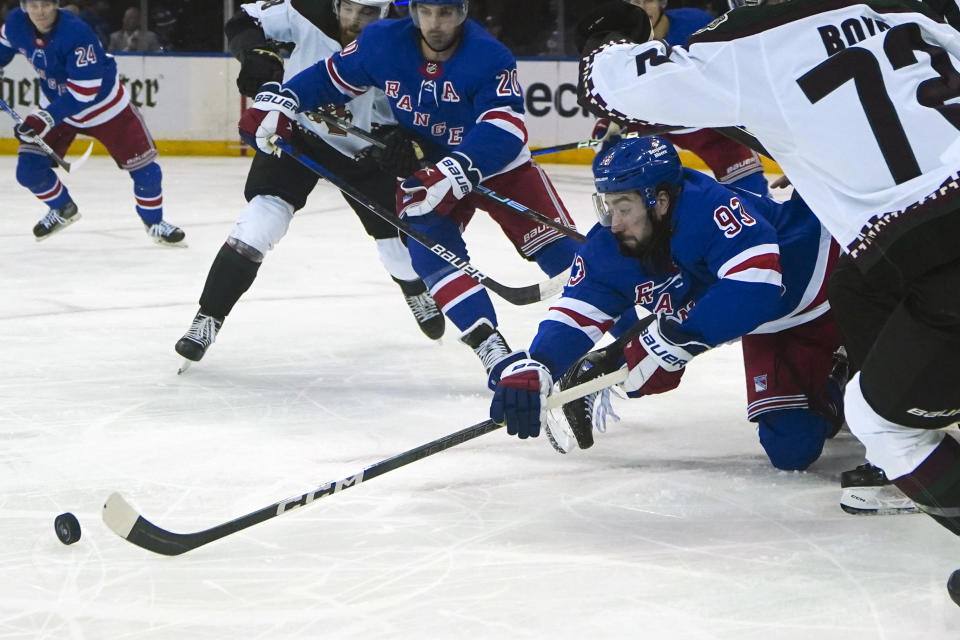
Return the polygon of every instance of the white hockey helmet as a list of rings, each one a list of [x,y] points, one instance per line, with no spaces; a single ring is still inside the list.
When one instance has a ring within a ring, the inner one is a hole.
[[[765,0],[728,0],[728,5],[731,10],[735,9],[739,7],[750,6],[758,6],[764,4]]]
[[[34,0],[32,1],[44,2],[48,2],[53,4],[57,4],[59,7],[60,0]],[[28,0],[20,0],[20,6],[25,12]]]
[[[419,18],[415,8],[417,4],[432,5],[449,5],[457,7],[460,14],[460,22],[462,24],[466,20],[468,12],[468,0],[409,0],[409,14],[415,26],[419,29]]]
[[[348,2],[378,8],[380,11],[380,17],[381,19],[386,17],[393,2],[393,0],[348,0]],[[339,16],[340,0],[333,0],[332,7],[335,15]]]

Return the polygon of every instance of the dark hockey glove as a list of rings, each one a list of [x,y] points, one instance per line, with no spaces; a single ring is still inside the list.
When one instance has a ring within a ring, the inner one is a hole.
[[[516,435],[521,439],[539,436],[541,429],[546,423],[546,401],[552,389],[553,384],[552,377],[546,366],[532,359],[522,359],[507,367],[496,387],[490,409],[490,417],[495,423],[506,424],[508,435]]]
[[[31,144],[42,138],[55,126],[55,122],[52,116],[46,111],[41,109],[30,114],[20,123],[15,126],[14,131],[15,137],[22,142],[27,144]]]
[[[679,384],[686,365],[694,356],[706,350],[709,345],[689,339],[675,321],[661,317],[658,321],[651,324],[636,338],[627,343],[624,353],[629,372],[627,378],[621,385],[629,397],[635,398],[645,395],[662,393],[675,389]]]
[[[254,98],[262,85],[268,82],[282,82],[284,70],[283,60],[274,45],[264,45],[245,52],[239,73],[236,80],[237,87],[242,95]]]
[[[374,132],[374,137],[383,142],[386,146],[382,148],[375,145],[370,146],[366,155],[375,163],[378,169],[388,175],[400,178],[404,178],[412,175],[420,169],[420,160],[414,146],[417,136],[398,126],[388,125],[377,128]]]
[[[576,47],[582,58],[607,42],[626,40],[634,42],[646,42],[653,35],[649,19],[642,9],[623,2],[608,2],[596,7],[576,24],[574,36]]]
[[[292,144],[294,136],[293,122],[299,107],[299,99],[292,90],[283,88],[278,82],[271,82],[264,85],[254,99],[253,106],[247,109],[242,115],[238,125],[241,138],[247,143],[265,153],[279,155],[281,150],[275,145],[278,138]]]

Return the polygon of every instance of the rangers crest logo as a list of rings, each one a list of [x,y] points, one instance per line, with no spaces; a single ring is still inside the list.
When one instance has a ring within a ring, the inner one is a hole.
[[[767,374],[762,374],[764,375],[755,376],[754,379],[755,392],[759,393],[767,390],[768,386],[767,381]]]
[[[567,286],[574,286],[581,282],[586,276],[585,266],[582,258],[578,255],[575,259]]]

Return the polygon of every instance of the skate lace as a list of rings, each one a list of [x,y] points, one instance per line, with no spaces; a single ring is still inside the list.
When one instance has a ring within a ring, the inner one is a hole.
[[[160,222],[150,225],[147,231],[151,237],[160,238],[165,238],[177,229],[176,227],[164,220],[161,220]]]
[[[618,422],[622,419],[617,415],[612,406],[610,389],[607,388],[586,397],[587,414],[591,417],[594,428],[601,433],[606,433],[608,419],[612,422]]]
[[[190,327],[184,337],[188,338],[200,344],[205,348],[214,342],[217,331],[216,321],[213,317],[202,314],[198,314],[194,319]]]
[[[500,334],[495,332],[491,335],[475,349],[475,352],[480,359],[488,373],[495,363],[510,354],[509,350]]]
[[[415,296],[404,296],[407,304],[418,322],[422,323],[439,315],[440,312],[434,301],[427,291]]]
[[[60,216],[60,209],[50,209],[46,215],[38,222],[48,229],[49,229],[58,224],[62,224],[66,222],[66,220]]]

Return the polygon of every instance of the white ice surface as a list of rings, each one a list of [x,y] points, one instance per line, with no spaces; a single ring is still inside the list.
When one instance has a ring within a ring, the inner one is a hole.
[[[805,474],[771,469],[746,418],[739,346],[726,346],[696,359],[678,390],[665,396],[616,404],[623,418],[588,451],[561,457],[542,439],[520,442],[497,431],[182,556],[170,558],[147,553],[112,534],[100,521],[100,504],[116,489],[156,524],[175,531],[197,531],[352,474],[380,460],[485,419],[489,395],[479,362],[451,328],[439,346],[422,337],[354,216],[333,189],[321,184],[233,313],[207,357],[179,378],[173,345],[188,326],[211,261],[240,209],[247,160],[164,158],[166,218],[187,230],[189,249],[167,249],[150,244],[133,210],[130,179],[101,156],[67,179],[84,219],[41,244],[29,232],[44,209],[14,182],[14,158],[0,158],[5,195],[0,227],[0,639],[414,638],[887,639],[955,639],[960,637],[960,610],[946,597],[945,578],[960,565],[960,541],[924,516],[857,518],[840,512],[838,473],[861,462],[862,448],[846,431],[828,444],[822,458]],[[508,285],[540,281],[538,269],[523,262],[482,213],[466,233],[475,265]],[[548,167],[583,230],[590,227],[589,183],[585,167]],[[547,306],[513,307],[495,298],[503,331],[515,349],[527,344]],[[83,539],[67,548],[54,535],[53,518],[66,510],[78,515]]]

